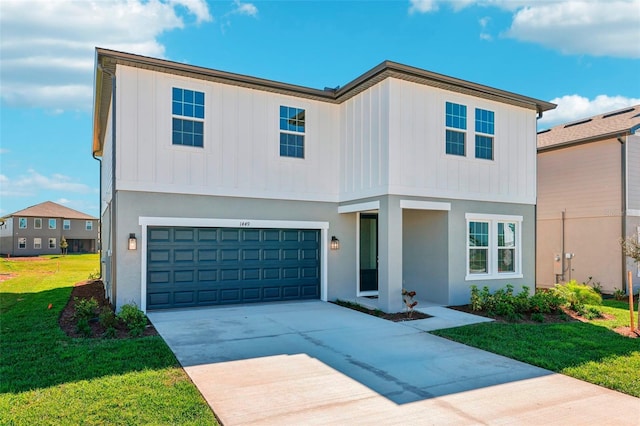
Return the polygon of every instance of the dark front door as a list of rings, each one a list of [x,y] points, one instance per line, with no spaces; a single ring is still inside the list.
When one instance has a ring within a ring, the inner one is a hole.
[[[361,293],[374,292],[378,292],[378,213],[364,213],[360,215],[360,279],[359,290]]]

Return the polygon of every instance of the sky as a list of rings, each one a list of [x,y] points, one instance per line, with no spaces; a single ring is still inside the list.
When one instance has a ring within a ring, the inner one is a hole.
[[[91,156],[95,46],[315,88],[343,86],[385,60],[389,60],[554,103],[559,106],[538,121],[538,130],[640,103],[640,0],[413,0],[339,1],[143,0],[0,0],[0,217],[45,201],[52,201],[97,217],[99,213],[99,163]]]

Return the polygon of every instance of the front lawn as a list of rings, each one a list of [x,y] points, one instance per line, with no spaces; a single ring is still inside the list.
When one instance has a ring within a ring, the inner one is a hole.
[[[162,338],[158,336],[114,340],[106,339],[73,339],[63,333],[58,324],[58,319],[68,300],[74,283],[85,280],[99,268],[98,255],[68,255],[26,260],[0,259],[0,278],[12,277],[0,283],[0,340],[2,344],[0,362],[0,418],[3,424],[188,424],[196,425],[217,424],[215,417],[199,392],[189,379]]]
[[[610,319],[597,319],[586,322],[545,323],[535,324],[511,323],[484,323],[450,329],[434,331],[433,334],[531,364],[640,398],[640,340],[622,336],[612,330],[621,326],[629,326],[629,312],[627,303],[613,300],[605,300],[602,306],[595,307],[614,318]]]

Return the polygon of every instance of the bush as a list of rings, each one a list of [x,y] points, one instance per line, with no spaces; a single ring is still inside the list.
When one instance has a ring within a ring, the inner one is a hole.
[[[130,336],[135,337],[142,335],[147,324],[147,320],[145,314],[134,304],[127,304],[122,306],[121,310],[117,317],[119,319],[123,322],[129,331]]]
[[[118,320],[113,310],[108,306],[104,306],[101,311],[99,317],[99,323],[106,329],[105,333],[106,337],[115,337],[116,333],[116,327],[118,323]]]
[[[75,318],[79,321],[83,319],[88,321],[89,320],[96,317],[96,315],[98,308],[98,304],[97,300],[93,297],[89,299],[80,299],[76,296],[74,300]]]
[[[560,298],[564,300],[564,305],[580,314],[585,312],[584,305],[602,305],[602,296],[595,291],[592,287],[583,284],[579,284],[574,280],[572,280],[564,285],[558,284],[552,289]]]
[[[92,333],[92,331],[89,325],[88,319],[86,318],[79,318],[76,324],[76,331],[86,337],[91,337]]]
[[[535,313],[545,314],[548,313],[554,313],[558,311],[560,307],[564,304],[564,300],[557,294],[555,292],[549,291],[538,290],[529,300],[530,310]]]
[[[518,295],[514,295],[514,288],[511,284],[507,284],[505,288],[497,290],[492,294],[486,285],[480,291],[476,285],[471,285],[471,296],[470,303],[472,311],[484,311],[491,316],[503,316],[510,320],[514,321],[520,319],[522,313],[526,313],[530,310],[529,287],[523,286],[522,290]]]

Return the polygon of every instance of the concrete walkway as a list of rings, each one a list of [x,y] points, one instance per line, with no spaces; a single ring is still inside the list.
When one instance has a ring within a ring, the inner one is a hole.
[[[148,316],[224,425],[395,424],[464,425],[470,424],[565,425],[640,425],[640,400],[636,398],[434,336],[423,331],[439,327],[485,319],[439,307],[427,308],[435,318],[408,322],[394,323],[324,302],[310,301],[149,312]]]

